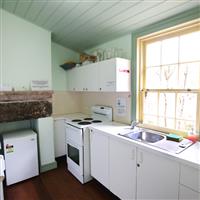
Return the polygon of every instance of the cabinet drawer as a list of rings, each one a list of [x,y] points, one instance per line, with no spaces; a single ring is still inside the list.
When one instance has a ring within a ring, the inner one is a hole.
[[[185,165],[181,165],[180,182],[182,184],[196,191],[200,192],[200,170],[195,168],[190,167]]]
[[[192,189],[186,187],[182,185],[180,185],[180,187],[179,200],[199,200],[200,198],[200,193],[197,192],[192,190]]]

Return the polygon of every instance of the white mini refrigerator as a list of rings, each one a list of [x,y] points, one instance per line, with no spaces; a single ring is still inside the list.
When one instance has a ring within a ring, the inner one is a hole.
[[[7,133],[3,135],[4,151],[6,171],[6,184],[9,185],[19,182],[38,175],[39,174],[38,159],[37,139],[37,135],[33,130],[28,129],[12,132]]]

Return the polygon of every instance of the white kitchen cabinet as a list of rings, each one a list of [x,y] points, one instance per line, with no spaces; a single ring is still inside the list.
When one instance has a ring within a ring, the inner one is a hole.
[[[114,58],[112,59],[106,60],[99,63],[99,68],[100,84],[100,90],[103,91],[108,91],[115,92],[113,91],[120,92],[126,92],[130,91],[130,61],[126,59],[118,58]]]
[[[80,72],[79,72],[81,75],[82,80],[80,81],[82,86],[82,91],[98,91],[99,89],[99,75],[98,64],[96,63],[95,63],[81,67],[80,68]]]
[[[199,200],[200,198],[200,193],[189,188],[183,185],[180,185],[179,190],[179,200]]]
[[[162,200],[166,199],[173,200],[177,200],[178,198],[179,182],[179,164],[176,162],[165,157],[149,152],[139,149],[138,148],[137,155],[137,200],[151,199],[158,200]]]
[[[136,193],[136,149],[137,148],[132,145],[123,142],[112,138],[110,138],[109,149],[109,169],[110,191],[120,198],[121,199],[127,199],[131,200],[135,199]]]
[[[59,157],[64,155],[66,154],[65,149],[65,120],[63,119],[54,119],[54,141],[55,153],[55,157]]]
[[[79,80],[80,82],[80,76],[79,78],[80,73],[78,72],[78,68],[76,67],[67,71],[67,86],[69,91],[79,91],[80,89],[80,85]]]
[[[184,166],[180,167],[180,163],[175,161],[174,159],[170,159],[168,155],[163,154],[160,152],[153,151],[147,148],[138,147],[134,144],[117,137],[116,138],[103,132],[97,128],[90,128],[90,133],[91,171],[91,175],[122,200],[144,200],[148,199],[159,200],[189,200],[193,199],[196,200],[200,197],[198,191],[199,185],[194,183],[196,183],[199,177],[199,171],[192,170],[192,172]],[[184,176],[180,177],[181,172]],[[191,177],[187,178],[190,173]]]
[[[67,80],[68,90],[71,91],[98,91],[99,89],[99,75],[98,66],[97,62],[92,64],[79,67],[76,67],[67,71]]]
[[[90,129],[90,144],[91,162],[91,175],[96,179],[102,184],[109,189],[109,137],[101,133],[100,131],[95,131],[97,130]]]
[[[179,200],[199,200],[200,198],[200,169],[194,168],[187,165],[185,165],[181,164],[180,169],[180,187],[179,196]]]
[[[185,165],[181,164],[180,171],[180,183],[196,191],[200,192],[200,169],[195,168]]]
[[[106,91],[115,92],[126,92],[130,91],[130,61],[126,59],[118,58],[111,58],[113,59],[106,60],[99,62],[86,65],[80,67],[76,67],[72,69],[67,71],[67,75],[68,89],[70,91],[103,91],[108,92]]]

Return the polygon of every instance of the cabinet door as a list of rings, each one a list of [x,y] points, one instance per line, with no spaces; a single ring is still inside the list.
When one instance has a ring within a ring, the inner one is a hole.
[[[63,119],[56,119],[58,120],[54,120],[54,141],[55,153],[55,157],[59,157],[64,155],[66,154],[65,151],[65,120]]]
[[[86,66],[82,66],[82,79],[83,91],[98,91],[99,89],[99,68],[98,63],[94,63]]]
[[[181,164],[180,169],[180,182],[181,184],[186,186],[192,189],[192,190],[200,192],[200,168],[194,168],[187,165],[185,165]]]
[[[75,80],[73,81],[76,81],[75,85],[76,91],[84,91],[85,85],[86,76],[85,75],[85,69],[82,67],[77,67],[76,70],[75,76]]]
[[[67,86],[69,91],[78,91],[80,90],[79,85],[80,85],[79,80],[78,70],[76,67],[67,71]]]
[[[197,192],[193,190],[182,185],[180,185],[179,200],[199,200],[200,198],[200,193]]]
[[[108,136],[105,135],[100,132],[95,130],[95,131],[91,129],[90,132],[90,143],[91,161],[91,175],[96,179],[102,184],[109,189],[109,176],[108,172],[109,168],[109,161],[108,163],[109,155],[109,140]]]
[[[116,61],[116,91],[119,92],[125,92],[125,91],[129,92],[130,90],[130,82],[131,84],[130,77],[130,61],[126,59],[117,58]]]
[[[100,70],[99,74],[100,78],[100,86],[99,90],[102,91],[116,91],[116,59],[109,59],[111,60],[106,60],[99,63],[99,70]]]
[[[148,199],[161,200],[167,199],[170,200],[174,200],[178,199],[179,177],[179,167],[178,163],[167,158],[156,154],[138,149],[137,154],[137,199],[140,200]]]
[[[110,150],[109,164],[110,184],[110,188],[111,192],[112,192],[121,199],[127,199],[131,200],[135,199],[136,195],[136,147],[118,140],[110,138],[109,150]]]

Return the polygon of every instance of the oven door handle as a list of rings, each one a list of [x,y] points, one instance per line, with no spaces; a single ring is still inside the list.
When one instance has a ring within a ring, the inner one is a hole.
[[[78,149],[83,147],[81,146],[83,145],[80,145],[73,141],[69,139],[65,140],[68,142],[66,143]]]
[[[65,128],[69,128],[70,129],[82,131],[82,128],[77,127],[68,123],[66,123],[65,126]]]

